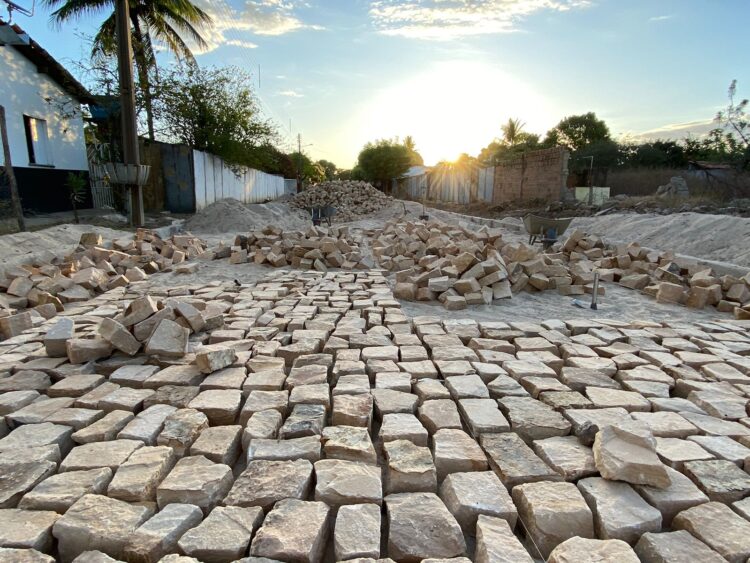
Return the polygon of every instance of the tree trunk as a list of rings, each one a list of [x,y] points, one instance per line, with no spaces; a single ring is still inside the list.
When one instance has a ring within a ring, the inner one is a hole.
[[[15,176],[12,164],[9,144],[7,134],[5,111],[4,107],[0,104],[0,143],[2,146],[4,157],[4,166],[10,189],[12,206],[18,223],[19,231],[26,231],[25,221]]]
[[[151,141],[155,140],[154,123],[153,115],[152,96],[148,73],[149,69],[149,62],[146,57],[144,42],[144,35],[140,27],[140,23],[137,17],[131,12],[131,20],[133,27],[135,40],[133,45],[134,57],[138,73],[138,80],[144,99],[144,107],[146,114],[148,137]]]

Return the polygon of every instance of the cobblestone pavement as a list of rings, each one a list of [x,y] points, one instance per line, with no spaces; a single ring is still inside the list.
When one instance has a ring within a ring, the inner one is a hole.
[[[349,560],[520,562],[625,562],[748,561],[750,557],[750,321],[725,320],[692,324],[602,320],[511,322],[463,320],[458,312],[412,318],[405,316],[380,270],[329,273],[270,270],[265,278],[247,285],[219,282],[186,287],[153,287],[148,282],[115,289],[78,304],[0,344],[0,561],[279,561],[294,563]]]

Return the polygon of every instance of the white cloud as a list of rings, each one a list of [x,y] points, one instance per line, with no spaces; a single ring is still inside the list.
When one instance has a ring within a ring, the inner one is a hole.
[[[629,133],[624,136],[635,141],[642,141],[660,139],[681,139],[689,135],[699,137],[703,136],[720,125],[713,119],[705,119],[679,123],[667,124],[657,128],[638,133]]]
[[[305,0],[246,0],[243,6],[239,8],[232,7],[227,0],[194,0],[195,3],[212,17],[212,24],[206,27],[203,34],[209,46],[203,52],[211,51],[224,44],[254,48],[258,46],[242,37],[252,35],[276,36],[305,29],[318,30],[325,29],[321,26],[305,23],[296,14],[297,9],[307,6]]]
[[[253,49],[258,47],[258,45],[249,41],[238,39],[232,39],[225,41],[225,45],[235,46],[244,48]]]
[[[305,96],[304,95],[300,93],[293,90],[285,90],[279,92],[279,95],[287,97],[297,98],[301,98]]]
[[[658,15],[660,16],[656,16],[650,17],[648,21],[653,22],[663,21],[668,20],[673,18],[673,16],[671,15]]]
[[[375,25],[381,33],[388,35],[396,35],[422,39],[446,40],[475,35],[503,33],[517,31],[517,21],[536,12],[547,10],[562,11],[590,6],[591,0],[373,0],[370,5],[369,14]]]

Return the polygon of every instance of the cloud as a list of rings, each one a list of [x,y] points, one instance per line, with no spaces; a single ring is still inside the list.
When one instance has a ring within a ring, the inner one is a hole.
[[[661,139],[681,139],[689,135],[700,137],[705,135],[710,131],[718,126],[717,122],[713,119],[705,119],[686,122],[669,124],[653,129],[635,134],[631,133],[624,135],[629,138],[638,141]]]
[[[323,30],[322,26],[305,23],[296,15],[297,9],[308,6],[304,0],[246,0],[241,7],[235,8],[226,0],[193,0],[197,5],[212,17],[212,24],[206,27],[203,34],[209,46],[203,52],[211,51],[224,44],[253,48],[258,46],[245,39],[247,35],[264,36],[277,36],[301,30]]]
[[[370,5],[369,15],[380,33],[420,39],[447,40],[467,36],[513,32],[517,30],[517,24],[519,20],[534,13],[547,10],[559,12],[591,6],[591,0],[373,0]]]
[[[225,45],[235,46],[244,48],[253,49],[258,47],[258,45],[249,41],[238,39],[232,39],[225,41]]]
[[[653,22],[663,21],[668,20],[673,18],[673,15],[660,15],[658,16],[654,16],[649,18],[648,21]]]
[[[293,90],[285,90],[279,92],[279,95],[287,97],[297,98],[301,98],[305,96],[304,95]]]

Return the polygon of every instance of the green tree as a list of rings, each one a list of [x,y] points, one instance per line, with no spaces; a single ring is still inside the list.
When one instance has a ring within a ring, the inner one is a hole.
[[[252,82],[249,74],[236,67],[217,68],[213,67],[200,68],[196,64],[186,63],[173,67],[163,75],[155,109],[168,134],[168,141],[183,143],[195,149],[215,154],[231,164],[242,166],[257,167],[259,160],[267,156],[268,146],[276,140],[275,127],[262,116],[251,86]]]
[[[550,147],[555,146],[563,146],[571,150],[575,151],[595,142],[610,140],[610,130],[604,121],[596,117],[595,113],[589,112],[585,114],[569,116],[563,119],[553,128],[548,131],[543,144]]]
[[[336,165],[332,162],[322,159],[316,162],[321,166],[324,172],[325,180],[331,181],[337,178],[338,172]]]
[[[362,179],[377,183],[383,191],[388,188],[391,180],[402,176],[411,167],[411,158],[408,148],[394,139],[383,139],[367,143],[359,154],[357,167]]]
[[[312,184],[321,182],[326,180],[326,173],[324,167],[318,162],[312,161],[305,153],[294,152],[287,155],[295,167],[295,178],[298,170],[300,169],[302,182],[305,184]]]
[[[424,162],[421,154],[417,151],[415,142],[412,136],[408,135],[403,139],[403,144],[409,152],[410,162],[410,166],[423,166]]]
[[[156,60],[153,43],[154,39],[165,46],[180,59],[194,61],[193,54],[185,39],[202,49],[208,46],[201,34],[201,27],[211,23],[211,17],[190,0],[130,0],[129,9],[134,57],[138,74],[139,85],[144,97],[148,135],[153,141],[155,134],[153,104],[152,82],[156,69]],[[114,10],[114,0],[43,0],[44,4],[55,9],[50,16],[58,25],[105,10],[112,10],[102,23],[94,39],[92,57],[99,55],[110,56],[116,52],[116,26]]]

